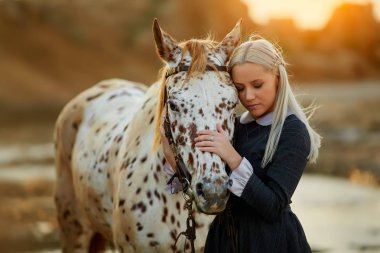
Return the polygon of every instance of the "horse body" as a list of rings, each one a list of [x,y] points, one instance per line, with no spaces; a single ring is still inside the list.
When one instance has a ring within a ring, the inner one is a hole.
[[[117,245],[128,242],[130,249],[119,249],[125,252],[166,252],[173,251],[175,239],[178,233],[186,229],[187,212],[184,208],[184,199],[181,194],[170,194],[166,189],[167,175],[162,172],[164,161],[161,148],[155,151],[151,150],[154,128],[155,109],[159,95],[160,84],[156,83],[147,90],[146,86],[122,80],[106,80],[85,91],[75,98],[65,107],[57,121],[55,134],[57,163],[57,182],[55,191],[58,216],[62,229],[63,246],[64,252],[87,252],[92,238],[98,233],[104,238],[97,237],[98,240],[116,241]],[[194,214],[197,224],[197,237],[204,238],[212,217],[198,212]],[[198,239],[198,250],[202,247],[203,241]],[[181,239],[178,244],[178,248],[182,248],[184,243]]]
[[[148,90],[144,85],[116,79],[104,81],[83,92],[67,104],[58,118],[55,129],[56,173],[55,199],[62,240],[63,252],[98,252],[104,250],[107,241],[113,242],[120,252],[175,252],[191,246],[183,239],[175,246],[176,235],[186,229],[187,211],[184,207],[185,201],[181,193],[172,194],[166,190],[166,183],[170,177],[162,170],[165,160],[161,146],[152,150],[152,143],[155,133],[155,123],[161,116],[155,112],[161,98],[164,85],[168,88],[168,94],[171,105],[176,104],[172,109],[168,111],[174,138],[178,141],[182,157],[191,170],[193,177],[192,188],[203,184],[204,193],[197,191],[196,204],[202,212],[214,212],[223,210],[227,195],[225,181],[227,177],[222,169],[223,163],[218,156],[196,151],[193,144],[194,132],[198,129],[211,129],[216,126],[209,125],[221,122],[231,138],[233,127],[233,117],[232,110],[238,98],[227,74],[222,79],[218,73],[208,72],[194,78],[188,78],[184,72],[171,77],[165,82],[153,84]],[[204,241],[212,216],[195,211],[193,215],[196,221],[197,234],[196,249],[201,253]],[[174,47],[175,52],[182,54],[181,60],[176,64],[187,64],[192,61],[190,53],[183,54]],[[167,54],[174,59],[176,54]],[[209,188],[215,195],[207,193]],[[201,113],[204,118],[195,117]],[[227,85],[222,80],[228,79]]]

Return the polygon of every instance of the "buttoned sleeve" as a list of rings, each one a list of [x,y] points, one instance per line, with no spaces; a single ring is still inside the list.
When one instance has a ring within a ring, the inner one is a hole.
[[[281,135],[277,149],[270,164],[266,165],[267,175],[265,182],[253,173],[248,180],[240,197],[245,201],[265,219],[271,221],[278,219],[281,214],[291,201],[291,198],[298,184],[307,162],[307,157],[310,150],[310,139],[305,125],[297,119],[290,122],[285,122]]]
[[[253,173],[253,167],[245,157],[243,157],[243,158],[239,165],[236,169],[232,171],[229,177],[229,181],[228,188],[232,193],[239,197],[241,196],[244,189],[248,181],[252,175]]]

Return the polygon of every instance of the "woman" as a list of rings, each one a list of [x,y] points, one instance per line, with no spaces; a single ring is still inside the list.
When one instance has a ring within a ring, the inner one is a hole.
[[[229,189],[231,193],[226,210],[215,217],[208,234],[205,247],[205,252],[220,252],[285,253],[312,252],[300,223],[290,207],[291,199],[308,161],[313,162],[317,159],[320,142],[320,137],[311,127],[303,110],[296,100],[290,87],[284,60],[280,51],[270,42],[261,38],[252,38],[236,48],[229,63],[229,67],[232,79],[236,87],[240,101],[247,110],[236,121],[233,146],[227,139],[220,125],[216,125],[217,131],[202,130],[198,132],[198,136],[195,140],[197,148],[203,151],[212,152],[220,156],[228,165],[227,169],[230,174]],[[164,152],[169,156],[169,152]]]

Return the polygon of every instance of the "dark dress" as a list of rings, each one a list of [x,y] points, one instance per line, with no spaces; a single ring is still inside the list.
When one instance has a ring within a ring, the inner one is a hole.
[[[216,216],[210,227],[205,246],[205,253],[228,253],[232,252],[251,253],[307,253],[311,250],[301,225],[295,214],[290,209],[291,198],[297,186],[306,165],[310,147],[310,139],[305,125],[294,115],[290,115],[285,120],[277,149],[271,161],[265,168],[261,168],[261,161],[263,157],[271,126],[261,126],[254,121],[247,124],[241,124],[237,118],[234,140],[234,146],[241,156],[245,157],[252,165],[254,172],[248,181],[240,198],[231,193],[229,199],[226,210]],[[236,243],[233,242],[236,237]]]

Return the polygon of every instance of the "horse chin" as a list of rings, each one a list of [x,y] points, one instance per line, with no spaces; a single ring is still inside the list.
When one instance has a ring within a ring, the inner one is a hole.
[[[226,197],[221,199],[209,201],[203,198],[205,197],[201,196],[194,196],[194,199],[197,207],[199,211],[205,214],[212,215],[218,214],[219,213],[223,211],[226,207],[227,202],[229,194]]]

